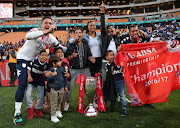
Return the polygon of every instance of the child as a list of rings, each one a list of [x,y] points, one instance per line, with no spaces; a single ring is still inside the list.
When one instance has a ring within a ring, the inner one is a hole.
[[[42,50],[39,55],[39,57],[32,62],[30,64],[27,71],[28,75],[28,79],[29,83],[27,86],[26,95],[26,103],[28,114],[28,119],[33,119],[33,112],[32,101],[31,94],[35,87],[37,88],[37,103],[35,107],[35,115],[41,117],[43,117],[44,116],[42,112],[39,110],[42,108],[44,100],[44,90],[45,82],[43,78],[43,74],[48,67],[48,63],[45,61],[48,59],[48,55],[46,51]]]
[[[62,48],[60,47],[56,47],[58,48],[54,48],[54,53],[52,53],[58,56],[59,56],[62,61],[61,68],[62,66],[65,70],[64,76],[69,79],[66,80],[68,80],[68,84],[69,86],[70,76],[69,63],[65,57],[64,59],[64,53]],[[50,107],[51,109],[50,104],[50,88],[47,84],[46,101],[47,99],[46,104],[43,105],[42,111],[46,113],[49,113],[50,111]],[[69,103],[65,102],[66,94],[66,92],[64,92],[64,95],[61,107],[61,111],[65,110],[66,111],[67,111],[69,107]]]
[[[106,68],[107,74],[107,76],[109,71],[112,75],[112,80],[110,80],[114,82],[112,83],[116,86],[115,87],[114,89],[113,86],[114,87],[112,84],[113,87],[111,88],[113,88],[111,91],[113,92],[115,90],[112,90],[115,89],[117,94],[119,93],[120,97],[120,100],[122,104],[122,111],[121,116],[126,116],[127,114],[127,102],[125,94],[125,87],[123,74],[122,70],[123,72],[123,67],[122,63],[121,66],[116,66],[114,62],[114,52],[110,50],[109,51],[108,50],[106,54],[106,58],[108,61],[107,65],[106,63]],[[111,104],[111,109],[114,109],[116,103],[116,99],[115,101],[112,101]],[[112,93],[110,92],[110,94],[114,94]]]
[[[47,79],[49,87],[51,88],[50,92],[51,92],[50,100],[51,106],[51,121],[55,123],[59,122],[59,119],[57,117],[61,118],[62,116],[62,114],[60,110],[61,108],[62,99],[64,94],[64,91],[68,92],[67,87],[67,78],[64,77],[64,73],[65,71],[63,67],[61,67],[61,63],[62,63],[60,58],[56,55],[52,55],[49,60],[49,64],[50,68],[51,69],[47,70],[53,72],[52,75],[50,75]]]
[[[63,75],[67,78],[68,82],[68,86],[71,79],[69,65],[69,61],[68,63],[67,58],[64,58],[64,52],[62,48],[60,47],[58,47],[54,49],[54,54],[60,57],[61,60],[62,58],[62,64],[61,65],[65,70],[65,74]],[[66,97],[66,93],[65,91],[62,103],[61,110],[61,111],[65,110],[63,111],[67,111],[69,107],[69,102],[67,98]]]

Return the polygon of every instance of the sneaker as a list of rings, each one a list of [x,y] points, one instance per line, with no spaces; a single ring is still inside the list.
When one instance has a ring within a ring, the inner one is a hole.
[[[69,103],[65,102],[65,106],[64,111],[68,111],[69,107]]]
[[[130,100],[126,98],[127,102],[130,103],[131,103],[131,100]]]
[[[60,120],[55,116],[51,116],[51,121],[55,123],[59,122]]]
[[[24,122],[22,118],[21,119],[22,115],[19,113],[17,113],[15,117],[13,119],[14,124],[20,126],[24,125]]]
[[[41,109],[35,109],[35,116],[42,117],[44,117],[43,113],[39,110]]]
[[[118,96],[118,102],[120,102],[120,96]]]
[[[63,116],[61,111],[57,111],[56,113],[56,117],[62,118]]]
[[[146,104],[147,106],[153,109],[156,109],[156,106],[153,104]]]
[[[29,119],[33,119],[33,108],[29,108],[27,109],[28,113],[27,118]]]
[[[127,110],[126,109],[122,109],[121,117],[122,116],[127,116]]]

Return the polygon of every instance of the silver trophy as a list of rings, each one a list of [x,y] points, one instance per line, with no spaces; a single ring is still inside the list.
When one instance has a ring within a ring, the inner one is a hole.
[[[96,95],[96,79],[93,77],[87,77],[85,82],[85,86],[84,88],[85,90],[85,94],[89,104],[87,108],[85,109],[84,114],[89,117],[93,117],[98,115],[98,110],[92,105],[94,104],[92,104],[96,96],[95,93]]]

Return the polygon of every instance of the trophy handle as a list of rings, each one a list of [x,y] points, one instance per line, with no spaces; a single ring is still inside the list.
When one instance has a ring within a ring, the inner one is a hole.
[[[84,87],[85,95],[87,99],[89,104],[91,103],[87,95],[86,88]],[[96,97],[96,92],[94,98],[93,98],[93,103]],[[85,85],[84,85],[85,86]],[[97,85],[96,86],[97,86]],[[96,87],[97,88],[97,87]]]

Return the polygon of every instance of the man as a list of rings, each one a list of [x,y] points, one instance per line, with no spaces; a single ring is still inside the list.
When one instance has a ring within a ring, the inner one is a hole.
[[[160,40],[156,40],[151,37],[147,37],[146,39],[146,37],[142,37],[139,33],[140,30],[139,29],[136,25],[131,25],[129,28],[129,35],[124,38],[121,42],[121,44],[126,44],[139,43],[154,42],[163,42]]]
[[[1,60],[3,63],[4,59],[3,58],[4,54],[3,50],[0,46],[0,67],[1,65]],[[1,82],[1,78],[0,81],[0,87],[2,87]],[[1,77],[1,73],[0,75]]]
[[[148,38],[144,37],[143,38],[140,34],[139,36],[139,30],[137,26],[135,25],[131,25],[129,28],[129,36],[125,37],[121,42],[123,44],[128,44],[139,43],[154,42],[163,42],[160,40],[156,40],[151,37],[146,37]],[[151,108],[155,109],[156,107],[152,104],[145,104]]]
[[[42,17],[41,28],[34,28],[30,30],[31,31],[26,34],[26,41],[25,43],[17,55],[17,72],[19,83],[15,96],[15,112],[13,122],[17,125],[24,125],[24,122],[22,118],[21,117],[21,107],[24,95],[24,92],[27,86],[27,67],[29,66],[30,62],[34,60],[36,56],[40,53],[41,50],[45,50],[46,49],[48,44],[53,44],[53,46],[59,46],[59,42],[56,39],[52,34],[53,32],[57,30],[56,24],[55,22],[53,26],[52,23],[52,19],[48,17],[44,17],[43,19]],[[65,51],[66,48],[63,47]],[[62,47],[61,44],[60,46]]]
[[[17,78],[17,74],[16,65],[17,61],[16,57],[18,48],[17,46],[13,46],[13,49],[10,50],[9,57],[9,65],[8,63],[10,70],[10,82],[9,80],[10,86],[15,86],[14,83],[15,82]]]
[[[75,82],[78,77],[79,74],[81,73],[85,75],[87,78],[87,76],[91,76],[90,71],[88,67],[88,60],[92,62],[93,63],[95,63],[95,59],[93,58],[92,57],[92,53],[91,55],[90,49],[86,41],[84,40],[82,40],[83,34],[83,29],[81,28],[76,28],[75,33],[75,37],[74,42],[70,44],[67,50],[66,55],[67,58],[69,62],[70,66],[71,79],[70,84],[68,91],[68,94],[66,98],[65,109],[67,111],[69,107],[69,103],[72,92]]]

